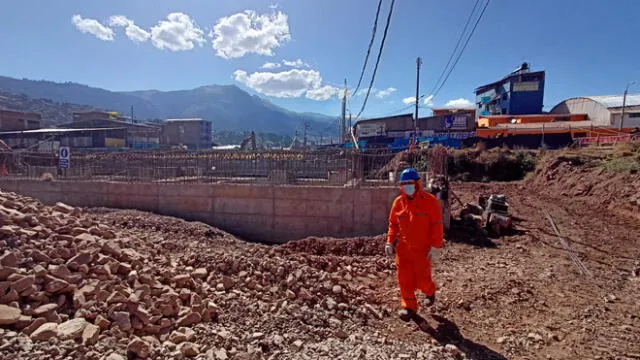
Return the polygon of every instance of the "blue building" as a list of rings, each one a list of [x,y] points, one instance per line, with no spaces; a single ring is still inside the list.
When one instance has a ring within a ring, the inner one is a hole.
[[[545,73],[544,71],[530,72],[528,63],[523,63],[521,66],[502,79],[492,83],[478,87],[475,91],[476,92],[477,116],[501,115],[514,115],[537,114],[542,113],[543,106]]]

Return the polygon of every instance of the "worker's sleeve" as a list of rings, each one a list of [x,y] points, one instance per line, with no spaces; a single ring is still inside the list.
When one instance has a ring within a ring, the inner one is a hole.
[[[431,246],[437,248],[441,248],[443,244],[443,227],[442,210],[440,205],[440,201],[435,197],[431,199],[430,212],[430,218],[432,222],[430,227],[431,231],[430,236],[430,242]]]
[[[389,222],[387,236],[387,243],[392,244],[396,241],[399,230],[399,226],[398,222],[397,213],[398,208],[400,205],[399,199],[395,199],[393,203],[389,216]]]

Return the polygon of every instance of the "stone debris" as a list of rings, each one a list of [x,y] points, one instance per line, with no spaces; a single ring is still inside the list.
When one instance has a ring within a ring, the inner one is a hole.
[[[62,340],[75,339],[81,337],[83,332],[87,325],[87,321],[83,318],[76,318],[65,322],[58,325],[57,330],[57,337]]]
[[[0,325],[8,325],[13,324],[17,322],[21,315],[20,309],[12,307],[5,305],[0,305]]]
[[[58,323],[51,322],[49,323],[45,323],[38,327],[31,335],[31,339],[41,341],[46,341],[53,337],[57,336]]]
[[[375,245],[357,241],[349,243],[350,252],[370,252],[376,258],[338,258],[344,255],[308,241],[281,247],[271,247],[241,242],[221,231],[205,225],[134,211],[86,210],[59,203],[49,207],[28,197],[0,191],[1,220],[0,243],[0,282],[0,352],[13,359],[32,358],[85,358],[89,360],[158,359],[283,359],[336,357],[335,349],[342,349],[349,358],[375,357],[383,353],[375,339],[367,337],[369,353],[356,346],[342,347],[325,339],[348,339],[353,333],[361,334],[390,316],[375,296],[376,282],[369,275],[391,272],[381,256],[383,241],[371,240]],[[419,346],[425,353],[439,351],[434,347]]]

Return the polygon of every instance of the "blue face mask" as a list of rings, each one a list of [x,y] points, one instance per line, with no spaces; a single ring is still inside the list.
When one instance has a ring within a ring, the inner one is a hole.
[[[402,185],[403,192],[407,195],[409,196],[413,196],[415,193],[415,184],[404,184],[406,185]]]

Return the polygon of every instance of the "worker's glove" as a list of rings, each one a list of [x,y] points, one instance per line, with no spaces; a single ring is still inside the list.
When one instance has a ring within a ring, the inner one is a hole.
[[[395,252],[395,248],[394,244],[386,244],[385,247],[385,254],[387,258],[391,258],[393,257]]]

